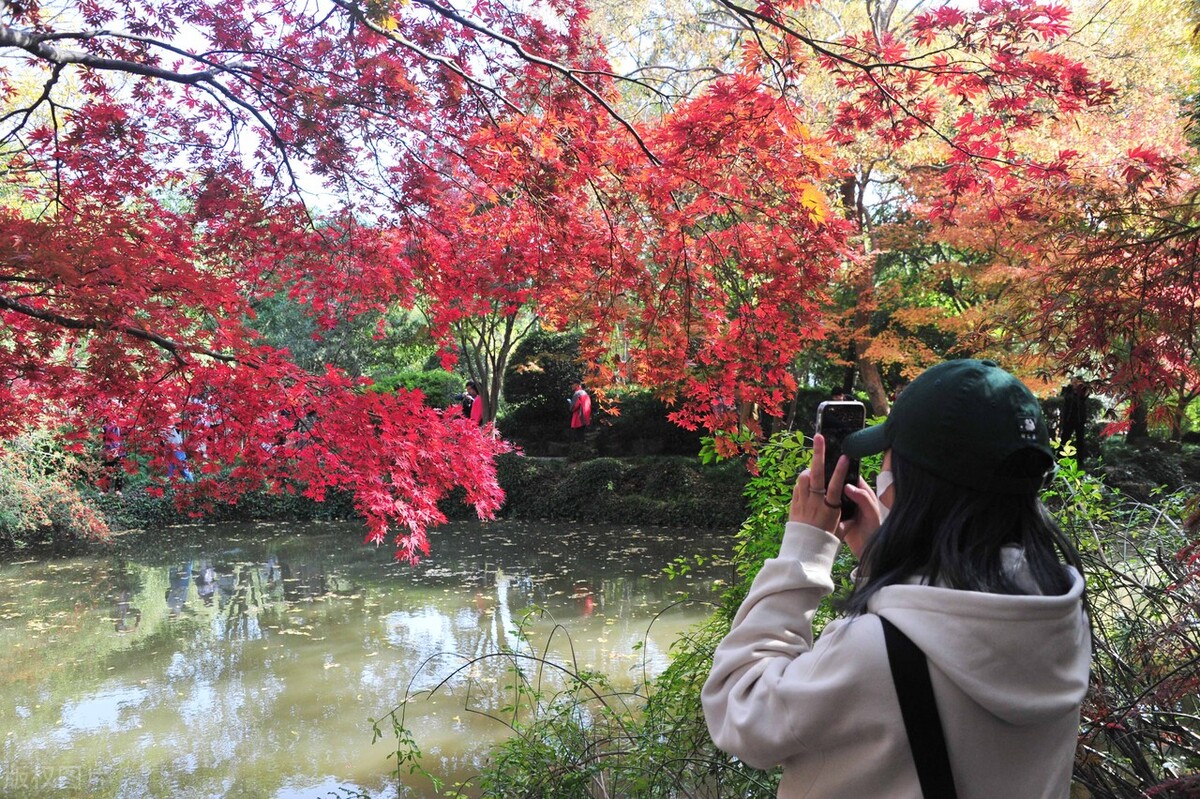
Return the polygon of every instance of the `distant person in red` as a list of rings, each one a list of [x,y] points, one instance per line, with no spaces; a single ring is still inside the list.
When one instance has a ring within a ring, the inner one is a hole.
[[[467,381],[466,386],[467,394],[471,401],[468,417],[477,425],[482,426],[485,422],[484,410],[485,402],[478,392],[477,384],[473,381]]]
[[[584,388],[581,382],[576,381],[572,383],[572,396],[570,400],[571,418],[571,426],[574,439],[578,441],[583,441],[592,416],[591,398]]]

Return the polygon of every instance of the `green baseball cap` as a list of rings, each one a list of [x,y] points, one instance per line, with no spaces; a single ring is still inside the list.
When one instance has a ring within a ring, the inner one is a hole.
[[[1031,391],[1019,380],[990,360],[963,359],[944,362],[927,369],[899,394],[888,418],[882,423],[851,434],[843,443],[843,451],[854,459],[892,449],[913,464],[954,485],[999,493],[1024,493],[1037,490],[1055,462],[1041,405]],[[1013,453],[1028,448],[1045,456],[1044,468],[1038,468],[1036,474],[999,474],[1000,467]]]

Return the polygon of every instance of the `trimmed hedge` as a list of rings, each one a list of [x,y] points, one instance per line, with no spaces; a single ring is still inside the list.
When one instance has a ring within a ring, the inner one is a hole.
[[[167,491],[158,496],[151,494],[142,486],[125,491],[123,496],[108,494],[96,494],[90,499],[102,514],[112,529],[149,528],[191,523],[201,520],[208,522],[352,520],[357,518],[350,493],[330,491],[324,502],[317,502],[298,494],[254,492],[242,496],[236,504],[219,504],[202,514],[193,514],[177,508],[173,492]]]
[[[705,466],[694,457],[663,457],[626,459],[600,458],[578,462],[507,454],[497,460],[499,480],[508,497],[499,515],[506,518],[621,524],[638,524],[736,530],[744,520],[747,510],[742,494],[748,475],[744,462],[735,461]]]
[[[507,498],[498,515],[504,518],[736,530],[748,512],[742,494],[748,475],[745,465],[739,461],[703,466],[696,457],[652,457],[632,459],[597,458],[580,462],[509,454],[497,458],[498,478]],[[298,494],[268,494],[260,492],[244,495],[236,505],[221,505],[202,515],[205,521],[304,520],[353,520],[357,517],[349,494],[331,492],[326,502],[317,503]],[[113,529],[158,527],[197,521],[195,517],[176,508],[173,495],[154,496],[137,487],[119,497],[108,493],[90,497]],[[458,490],[442,503],[442,509],[451,520],[472,518],[475,511],[464,503],[465,492]]]

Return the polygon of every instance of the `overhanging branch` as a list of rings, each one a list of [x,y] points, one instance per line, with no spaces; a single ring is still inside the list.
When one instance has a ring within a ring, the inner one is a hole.
[[[0,24],[0,47],[13,47],[23,50],[44,61],[57,65],[76,64],[94,69],[123,72],[188,85],[193,85],[213,80],[222,70],[212,69],[187,73],[174,71],[134,61],[106,58],[52,44],[50,40],[64,38],[64,34],[42,35]],[[87,39],[108,34],[104,31],[92,31],[75,34],[70,38]]]
[[[229,363],[239,362],[236,356],[218,352],[202,347],[181,343],[156,333],[131,325],[121,325],[93,319],[80,319],[40,309],[7,297],[0,296],[0,310],[8,310],[56,326],[72,330],[105,332],[110,331],[119,333],[154,344],[170,354],[179,362],[183,362],[185,354],[198,355]]]

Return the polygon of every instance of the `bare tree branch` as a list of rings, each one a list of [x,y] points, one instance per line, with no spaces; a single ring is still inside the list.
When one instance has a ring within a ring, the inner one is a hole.
[[[178,363],[184,363],[183,354],[201,355],[228,363],[238,362],[236,357],[201,347],[181,343],[160,335],[132,325],[116,325],[100,320],[80,319],[48,311],[41,310],[8,297],[0,296],[0,308],[24,315],[60,327],[73,330],[105,332],[110,331],[121,333],[154,344],[171,354]]]
[[[580,72],[557,62],[534,54],[527,50],[521,42],[507,35],[488,27],[432,0],[413,0],[418,4],[427,8],[444,17],[512,48],[521,58],[529,63],[538,65],[561,75],[574,85],[583,91],[604,109],[606,113],[627,131],[637,143],[642,152],[656,165],[661,162],[649,148],[629,120],[622,115],[592,87],[580,79]],[[615,79],[620,76],[612,75]]]

